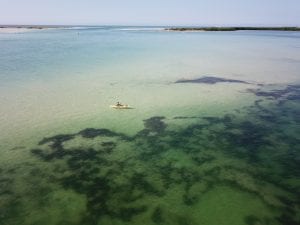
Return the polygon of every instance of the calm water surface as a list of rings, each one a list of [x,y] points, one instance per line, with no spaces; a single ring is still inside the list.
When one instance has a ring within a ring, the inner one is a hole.
[[[158,29],[122,27],[79,27],[71,29],[56,29],[13,34],[0,33],[0,225],[33,224],[58,225],[65,224],[108,225],[115,224],[242,225],[283,225],[300,223],[300,50],[300,33],[286,32],[243,31],[239,32],[166,32]],[[180,79],[196,79],[204,76],[231,79],[245,82],[189,83],[174,83]],[[109,109],[117,100],[131,105],[133,109],[121,111]]]

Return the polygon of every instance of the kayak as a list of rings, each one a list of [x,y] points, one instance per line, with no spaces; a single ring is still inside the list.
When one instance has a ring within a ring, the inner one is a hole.
[[[128,105],[118,105],[120,106],[116,105],[110,105],[110,108],[119,109],[131,109],[133,108]]]

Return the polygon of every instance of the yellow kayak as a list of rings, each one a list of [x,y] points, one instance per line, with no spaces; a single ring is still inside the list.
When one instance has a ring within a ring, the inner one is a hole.
[[[110,108],[119,109],[131,109],[133,108],[128,105],[110,105]]]

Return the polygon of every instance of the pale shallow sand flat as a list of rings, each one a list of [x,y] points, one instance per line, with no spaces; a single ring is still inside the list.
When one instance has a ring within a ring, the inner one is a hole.
[[[5,35],[5,33],[9,34],[20,33],[29,32],[33,30],[34,29],[22,28],[0,28],[0,33],[4,33]]]

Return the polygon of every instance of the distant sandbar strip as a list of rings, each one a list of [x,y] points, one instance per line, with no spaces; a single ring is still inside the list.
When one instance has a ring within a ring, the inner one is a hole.
[[[174,27],[170,28],[167,28],[164,30],[169,31],[192,31],[252,31],[250,30],[255,31],[300,31],[300,27]]]

